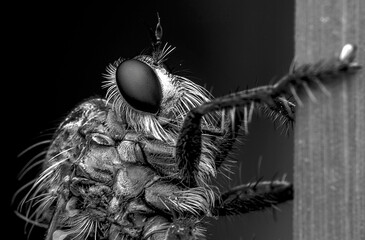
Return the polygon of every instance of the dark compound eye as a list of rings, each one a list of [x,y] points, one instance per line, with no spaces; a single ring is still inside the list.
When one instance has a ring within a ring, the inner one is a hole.
[[[127,60],[120,64],[117,69],[116,76],[116,82],[119,90],[124,99],[127,101],[130,106],[140,111],[152,113],[158,112],[162,98],[162,91],[160,83],[158,78],[156,74],[151,67],[144,63],[140,61],[132,59],[133,60]]]

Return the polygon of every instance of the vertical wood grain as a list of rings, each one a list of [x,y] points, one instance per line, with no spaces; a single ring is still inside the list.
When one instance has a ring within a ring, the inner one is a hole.
[[[319,89],[311,88],[317,100],[313,103],[304,91],[299,95],[305,105],[297,109],[294,146],[295,144],[294,178],[295,189],[294,210],[294,240],[328,239],[335,240],[356,240],[365,239],[365,71],[363,70],[354,77],[344,77],[340,79],[333,79],[326,86],[332,95],[327,96]],[[295,18],[295,61],[300,64],[338,55],[343,45],[347,43],[352,43],[358,46],[356,61],[365,66],[365,0],[297,0]]]

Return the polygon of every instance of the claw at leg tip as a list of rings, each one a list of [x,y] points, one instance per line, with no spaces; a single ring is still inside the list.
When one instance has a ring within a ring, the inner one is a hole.
[[[350,63],[353,62],[356,56],[356,49],[357,49],[356,45],[351,44],[347,43],[349,44],[345,44],[342,49],[339,58],[342,62],[343,61]]]

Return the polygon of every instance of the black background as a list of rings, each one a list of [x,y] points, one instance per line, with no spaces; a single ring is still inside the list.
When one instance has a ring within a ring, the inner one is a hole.
[[[4,27],[3,62],[4,67],[2,116],[3,136],[3,180],[2,200],[4,227],[3,234],[9,235],[8,239],[27,239],[23,232],[24,222],[16,217],[13,212],[16,206],[11,206],[11,198],[17,188],[33,177],[30,176],[21,182],[17,181],[16,175],[37,150],[29,153],[19,159],[15,156],[32,144],[50,137],[49,133],[76,104],[84,99],[94,95],[105,96],[105,90],[101,89],[102,75],[107,65],[120,57],[134,57],[150,45],[147,26],[155,27],[157,11],[160,15],[164,32],[163,39],[178,48],[170,56],[169,65],[194,81],[213,89],[213,95],[218,96],[223,95],[235,90],[266,84],[279,77],[286,72],[293,58],[293,24],[294,8],[292,0],[260,1],[242,1],[238,0],[222,1],[156,1],[89,2],[84,4],[66,3],[14,3],[3,8],[8,14],[3,23]],[[237,158],[241,162],[233,170],[237,173],[228,185],[225,180],[223,186],[233,185],[255,179],[258,160],[263,158],[259,173],[269,180],[276,174],[288,173],[288,180],[292,180],[292,132],[289,137],[282,134],[267,120],[255,117],[254,123],[250,124],[250,135],[237,153]],[[250,239],[262,240],[291,239],[292,225],[292,207],[289,203],[282,206],[275,220],[270,211],[248,214],[244,216],[220,219],[208,225],[208,239]],[[42,239],[42,235],[35,229],[29,239]]]

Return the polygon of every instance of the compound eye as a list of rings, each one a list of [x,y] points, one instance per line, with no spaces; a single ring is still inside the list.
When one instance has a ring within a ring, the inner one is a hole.
[[[162,98],[162,91],[160,83],[158,78],[156,74],[151,67],[144,63],[140,61],[132,59],[133,60],[127,60],[121,63],[118,67],[116,73],[116,83],[119,90],[124,99],[129,105],[137,110],[145,112],[153,113],[157,113],[159,109]]]

